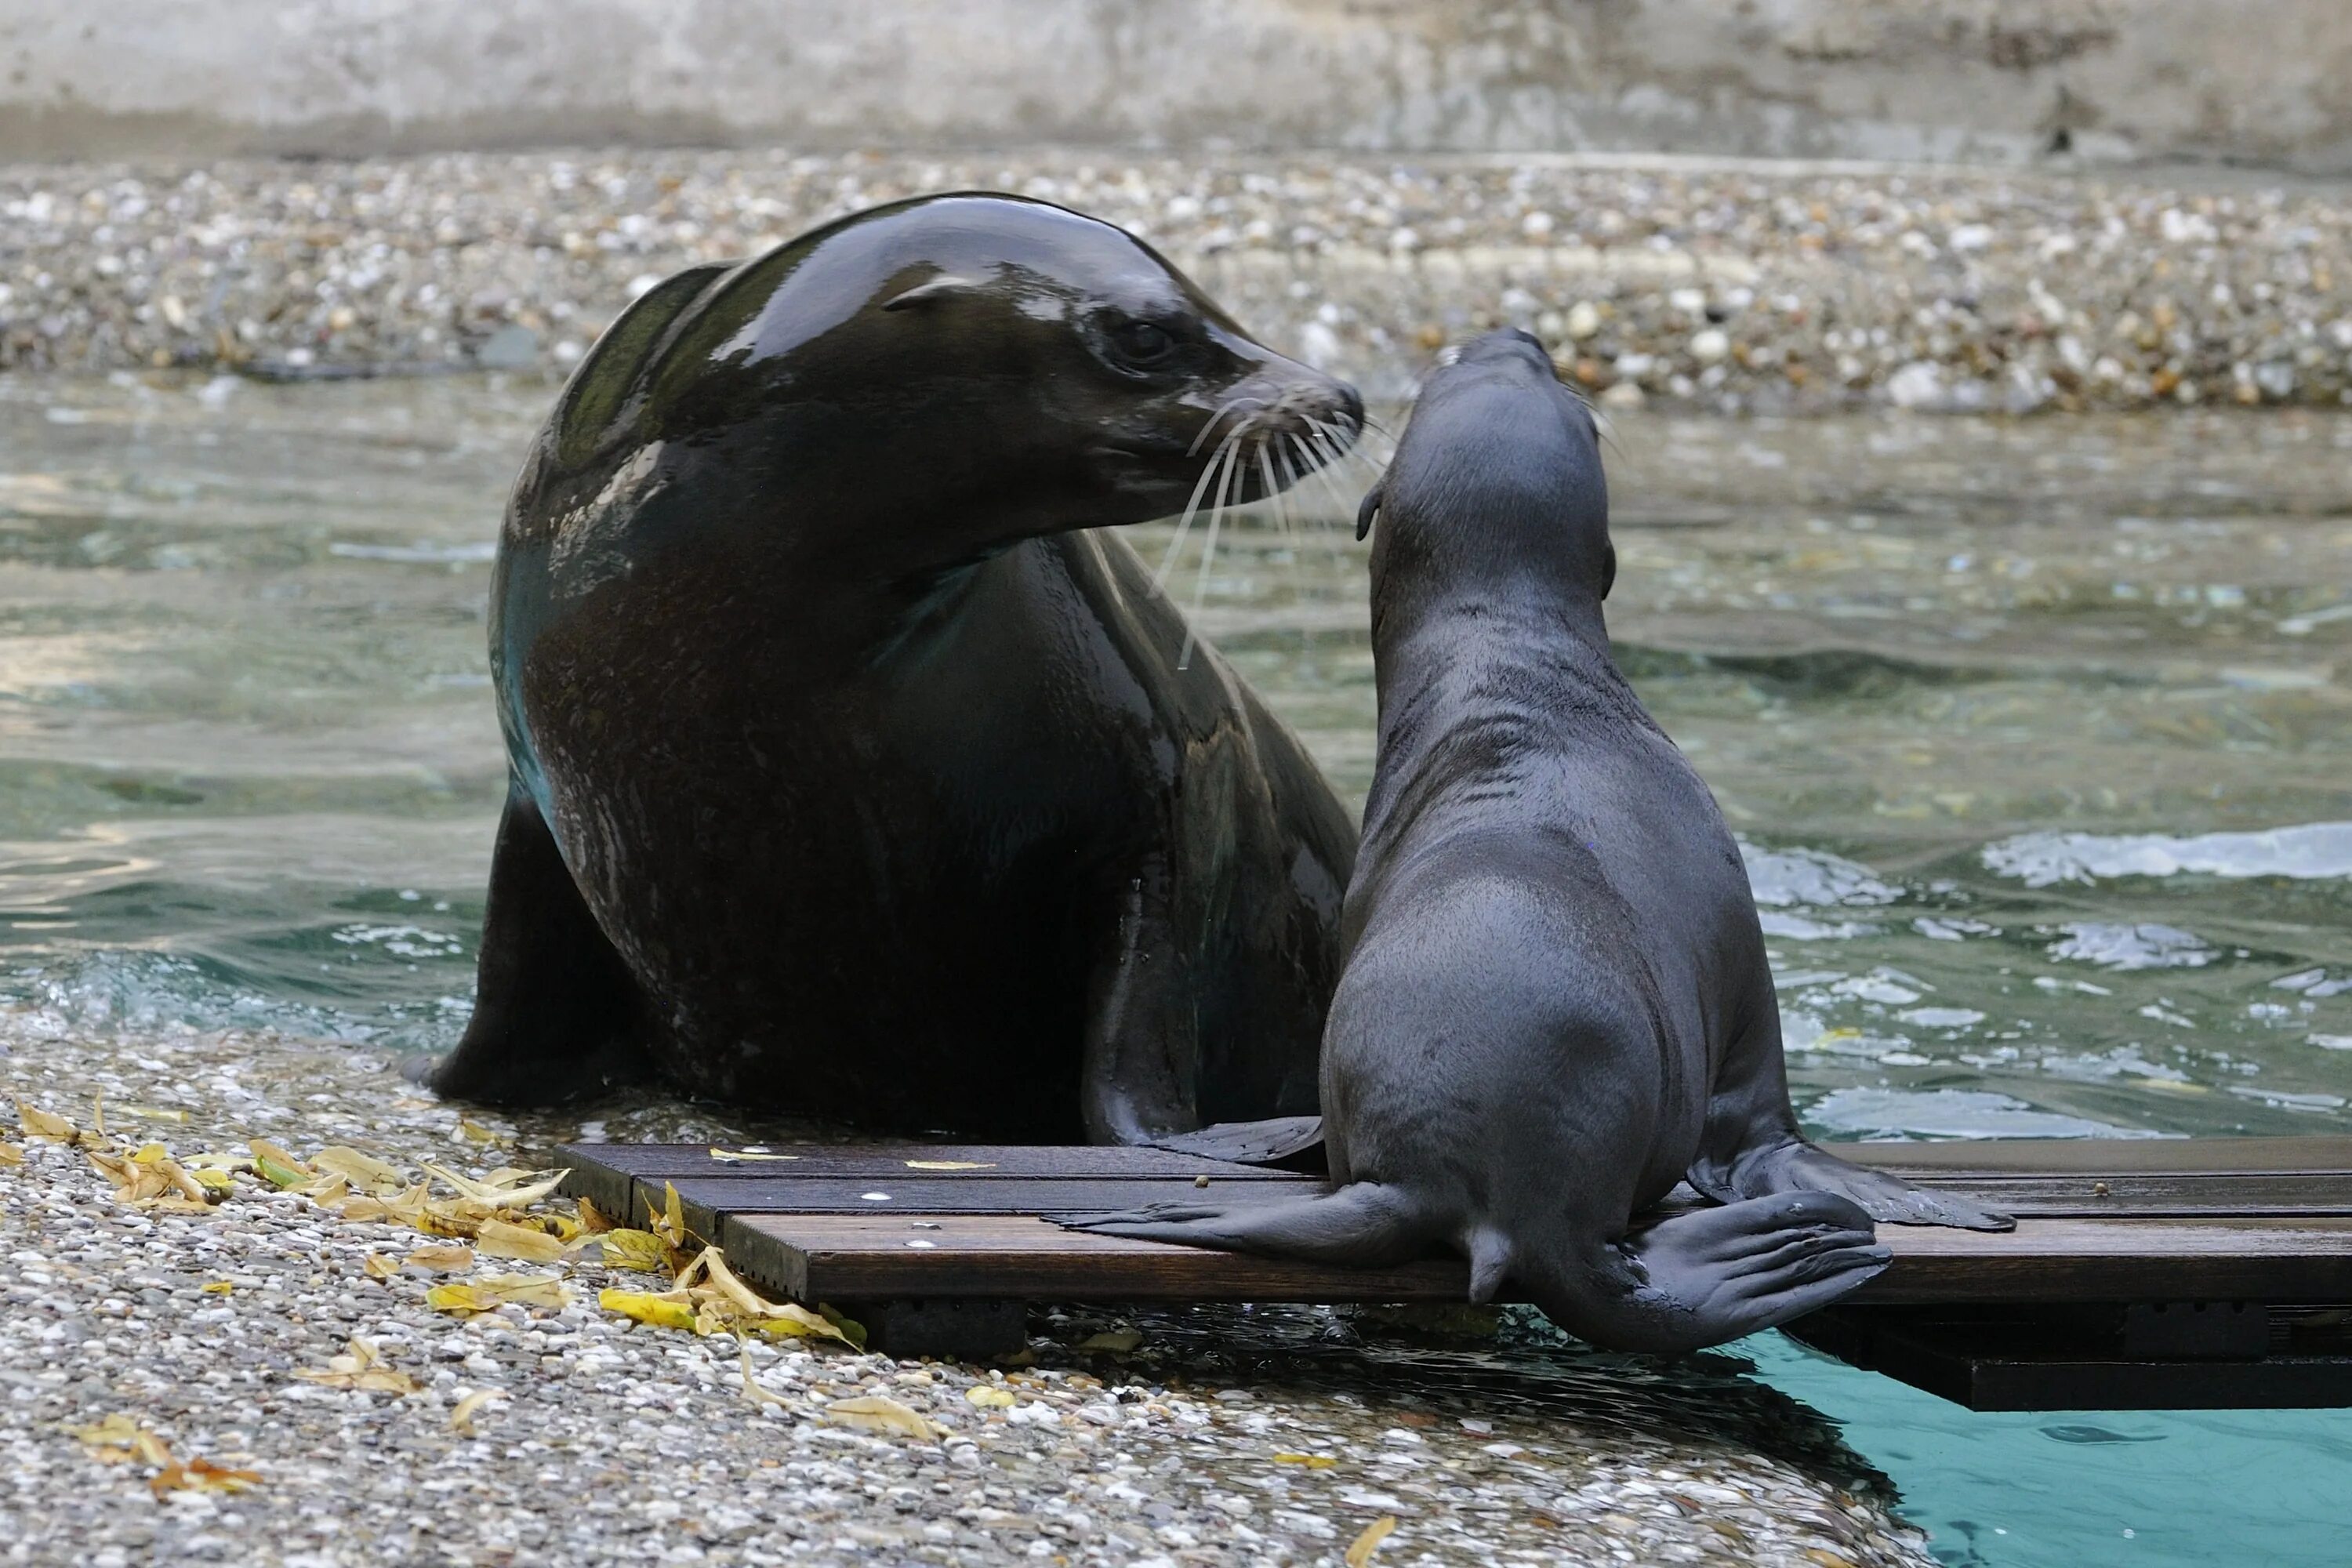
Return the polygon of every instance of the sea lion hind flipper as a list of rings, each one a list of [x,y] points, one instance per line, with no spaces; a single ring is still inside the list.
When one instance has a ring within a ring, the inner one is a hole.
[[[410,1077],[446,1097],[498,1105],[547,1105],[586,1098],[610,1086],[647,1076],[640,1029],[641,998],[635,981],[587,909],[536,805],[520,787],[510,791],[493,854],[473,1014],[459,1045],[446,1056],[409,1065]]]
[[[1361,1182],[1311,1197],[1238,1204],[1155,1203],[1124,1210],[1045,1215],[1047,1220],[1074,1230],[1355,1267],[1385,1267],[1412,1260],[1438,1237],[1438,1231],[1397,1188]]]
[[[1820,1194],[1790,1194],[1677,1213],[1615,1245],[1599,1243],[1590,1249],[1521,1248],[1513,1277],[1531,1300],[1564,1329],[1605,1348],[1660,1354],[1679,1353],[1728,1342],[1813,1311],[1858,1287],[1887,1267],[1892,1254],[1876,1245],[1868,1215],[1844,1199]]]
[[[1719,1173],[1704,1190],[1713,1191],[1725,1181],[1742,1198],[1759,1198],[1771,1194],[1809,1192],[1838,1194],[1858,1205],[1875,1220],[1887,1223],[1937,1226],[1984,1231],[2011,1231],[2017,1222],[2010,1215],[1984,1208],[1957,1194],[1927,1191],[1890,1173],[1856,1166],[1801,1138],[1790,1135],[1762,1149],[1741,1153],[1726,1176]],[[1693,1184],[1699,1186],[1698,1172],[1693,1172]]]

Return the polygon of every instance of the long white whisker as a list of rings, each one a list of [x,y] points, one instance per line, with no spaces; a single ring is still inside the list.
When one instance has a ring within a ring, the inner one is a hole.
[[[1197,637],[1197,620],[1204,606],[1206,592],[1222,521],[1232,502],[1231,499],[1240,472],[1237,448],[1226,448],[1236,452],[1235,460],[1227,463],[1225,478],[1219,489],[1217,501],[1211,511],[1191,611],[1187,617],[1186,631],[1177,667],[1180,670],[1187,668]],[[1237,434],[1251,427],[1246,420],[1236,428]]]
[[[1244,402],[1255,402],[1263,407],[1263,399],[1254,393],[1244,392],[1236,395],[1219,405],[1211,415],[1187,450],[1186,457],[1195,456],[1218,424],[1227,414]]]
[[[1241,433],[1246,426],[1246,423],[1237,426],[1218,447],[1203,468],[1180,518],[1179,525],[1154,575],[1154,588],[1162,592],[1192,521],[1212,482],[1234,450]]]

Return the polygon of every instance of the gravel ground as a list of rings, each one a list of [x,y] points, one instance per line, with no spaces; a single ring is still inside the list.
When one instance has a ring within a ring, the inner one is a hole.
[[[763,1398],[748,1394],[737,1341],[635,1324],[599,1309],[598,1286],[646,1289],[650,1277],[594,1265],[476,1264],[474,1274],[563,1273],[571,1304],[454,1318],[426,1305],[431,1276],[369,1271],[439,1238],[348,1217],[243,1174],[218,1205],[189,1214],[126,1205],[81,1149],[10,1131],[0,1170],[0,1563],[1334,1563],[1382,1518],[1395,1521],[1376,1563],[1723,1563],[1838,1568],[1927,1564],[1920,1537],[1885,1512],[1886,1485],[1816,1417],[1712,1356],[1668,1369],[1564,1345],[1532,1321],[1439,1340],[1327,1310],[1213,1309],[1137,1316],[1073,1307],[1037,1311],[1021,1365],[908,1363],[793,1340],[749,1349]],[[276,1037],[166,1031],[131,1041],[77,1034],[50,1014],[0,1014],[0,1089],[88,1128],[100,1095],[117,1148],[160,1138],[181,1158],[268,1138],[299,1154],[346,1144],[412,1170],[426,1160],[477,1175],[581,1132],[578,1121],[462,1119],[363,1054]],[[660,1101],[597,1111],[604,1136],[739,1139],[781,1132]],[[346,1391],[310,1381],[357,1337],[420,1386],[407,1393]],[[845,1427],[834,1401],[883,1394],[939,1425],[922,1438]]]
[[[1618,405],[1660,397],[1739,412],[1883,401],[1915,408],[2063,409],[2223,400],[2251,405],[2352,401],[2352,212],[2336,190],[2174,187],[2126,174],[2038,175],[1969,170],[1837,172],[1660,161],[1392,161],[1332,156],[1198,163],[1042,153],[956,159],[745,152],[467,155],[364,163],[229,161],[192,167],[88,165],[0,168],[0,367],[111,369],[185,363],[294,375],[339,367],[486,365],[560,373],[635,291],[688,262],[744,256],[839,213],[921,191],[989,186],[1045,195],[1126,225],[1168,251],[1265,338],[1393,396],[1444,341],[1505,321],[1539,331],[1585,386]]]

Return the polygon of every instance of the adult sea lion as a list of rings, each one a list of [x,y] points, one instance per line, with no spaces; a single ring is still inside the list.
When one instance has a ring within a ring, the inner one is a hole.
[[[1113,226],[1034,200],[961,194],[898,203],[845,217],[742,264],[690,268],[648,291],[605,332],[565,389],[516,483],[492,579],[490,649],[512,780],[491,871],[475,1012],[460,1044],[425,1076],[443,1093],[497,1102],[552,1102],[655,1068],[688,1092],[743,1105],[1002,1141],[1141,1141],[1218,1121],[1308,1114],[1354,837],[1344,811],[1297,742],[1212,650],[1189,648],[1185,626],[1127,544],[1095,528],[1173,514],[1217,466],[1227,499],[1251,500],[1354,437],[1362,412],[1352,388],[1261,347],[1149,247]]]
[[[1569,1330],[1610,1347],[1667,1352],[1722,1342],[1819,1308],[1885,1268],[1872,1218],[2001,1228],[2009,1221],[1841,1162],[1801,1138],[1787,1094],[1776,997],[1740,854],[1706,786],[1643,707],[1611,658],[1601,605],[1616,571],[1595,425],[1531,336],[1508,331],[1477,340],[1431,376],[1383,480],[1365,500],[1359,529],[1381,522],[1370,569],[1380,721],[1378,762],[1344,921],[1349,950],[1324,1037],[1322,1115],[1335,1192],[1259,1205],[1171,1205],[1065,1219],[1088,1229],[1362,1265],[1391,1264],[1444,1244],[1469,1257],[1472,1299],[1488,1300],[1508,1280]],[[1719,1204],[1634,1224],[1683,1180]]]

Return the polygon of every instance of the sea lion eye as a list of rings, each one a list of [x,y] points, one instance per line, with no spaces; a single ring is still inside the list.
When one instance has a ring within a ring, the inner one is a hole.
[[[1138,367],[1155,365],[1168,359],[1176,351],[1177,340],[1169,331],[1152,322],[1136,319],[1129,319],[1111,325],[1107,334],[1113,348],[1122,360]]]

